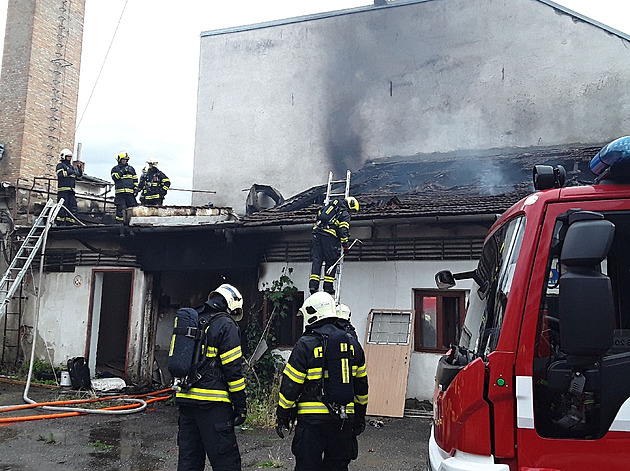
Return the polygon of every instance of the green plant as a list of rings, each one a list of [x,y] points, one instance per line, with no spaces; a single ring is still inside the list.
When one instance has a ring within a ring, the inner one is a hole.
[[[103,451],[107,451],[111,449],[113,446],[102,442],[99,440],[97,440],[93,442],[89,442],[88,445]]]
[[[275,425],[275,409],[277,405],[280,376],[279,369],[284,363],[281,357],[272,353],[277,344],[276,330],[281,319],[290,315],[297,289],[290,278],[292,268],[285,268],[279,278],[273,281],[267,286],[263,285],[262,298],[263,307],[266,303],[268,315],[266,324],[262,327],[262,307],[254,307],[249,317],[246,331],[247,349],[252,356],[263,339],[266,343],[268,349],[253,365],[247,364],[246,372],[248,403],[248,420],[251,425],[270,426]]]
[[[52,432],[50,432],[48,437],[45,437],[41,435],[39,436],[38,441],[43,441],[48,444],[52,444],[56,443],[56,441]]]

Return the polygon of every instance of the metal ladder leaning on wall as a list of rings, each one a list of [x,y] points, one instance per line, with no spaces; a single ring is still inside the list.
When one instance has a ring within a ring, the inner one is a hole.
[[[50,198],[37,218],[0,282],[0,317],[3,311],[14,295],[42,244],[59,211],[63,205],[63,199],[56,203]]]
[[[336,197],[343,197],[345,200],[349,195],[351,172],[347,170],[345,179],[335,180],[333,178],[333,171],[329,172],[326,195],[324,202],[324,206],[329,203],[330,200]],[[335,291],[335,302],[339,303],[341,279],[343,262],[343,257],[341,257],[338,262],[337,267],[337,271],[333,287]],[[320,279],[324,280],[324,275],[328,269],[324,264]]]

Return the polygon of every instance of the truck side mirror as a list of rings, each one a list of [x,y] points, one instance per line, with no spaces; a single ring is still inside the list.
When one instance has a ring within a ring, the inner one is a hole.
[[[452,273],[448,270],[443,270],[435,273],[435,279],[437,287],[441,290],[451,288],[455,286],[456,282],[454,277]]]
[[[575,366],[587,366],[592,364],[612,346],[614,330],[614,310],[610,278],[601,273],[600,265],[611,248],[615,230],[615,226],[608,220],[578,220],[568,227],[564,241],[560,258],[561,264],[566,271],[561,276],[559,282],[559,315],[561,346],[563,352],[567,354],[568,364]]]

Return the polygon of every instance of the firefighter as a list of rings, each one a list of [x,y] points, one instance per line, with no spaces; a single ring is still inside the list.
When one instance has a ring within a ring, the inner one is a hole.
[[[140,200],[141,204],[149,206],[157,206],[162,205],[167,192],[171,184],[170,179],[161,171],[157,168],[158,162],[154,160],[147,160],[147,167],[143,170],[143,174],[141,175],[138,188],[140,193]]]
[[[318,212],[317,221],[313,227],[311,251],[312,265],[309,281],[309,290],[312,295],[319,290],[320,278],[322,263],[325,263],[326,271],[336,262],[340,254],[340,246],[344,253],[348,251],[349,244],[350,210],[359,211],[359,204],[356,198],[350,196],[345,199],[333,199]],[[324,276],[323,291],[334,295],[334,283],[337,267],[334,267],[331,273],[326,272]]]
[[[111,169],[111,176],[115,184],[115,193],[114,202],[116,206],[116,222],[123,223],[125,209],[137,206],[136,196],[138,192],[138,177],[133,167],[128,165],[129,159],[129,153],[122,151],[117,156],[118,164]]]
[[[343,304],[338,304],[336,308],[337,314],[338,319],[337,324],[344,329],[358,341],[358,339],[355,328],[352,324],[350,320],[351,314],[351,310],[347,305]]]
[[[242,366],[242,354],[239,328],[236,322],[243,318],[243,300],[238,290],[230,284],[223,284],[210,293],[205,305],[197,309],[199,317],[199,326],[204,332],[201,337],[201,357],[207,361],[199,367],[194,374],[198,379],[186,390],[176,386],[175,403],[179,406],[178,459],[178,471],[203,470],[207,456],[214,471],[241,471],[241,460],[234,427],[243,424],[246,418],[246,405],[245,382]]]
[[[59,226],[72,225],[77,222],[72,215],[78,211],[78,207],[75,192],[75,187],[76,179],[82,178],[83,172],[82,162],[72,162],[73,153],[70,149],[64,148],[60,153],[60,162],[56,165],[57,183],[57,201],[63,198],[64,202],[64,207],[58,212],[55,223]]]
[[[280,438],[297,422],[291,449],[296,459],[295,471],[325,470],[330,471],[347,470],[349,462],[358,456],[357,436],[365,430],[365,417],[368,399],[368,382],[364,352],[359,342],[339,326],[334,300],[329,293],[317,292],[306,299],[299,312],[304,316],[306,329],[295,345],[283,372],[276,415],[277,419],[276,432]]]

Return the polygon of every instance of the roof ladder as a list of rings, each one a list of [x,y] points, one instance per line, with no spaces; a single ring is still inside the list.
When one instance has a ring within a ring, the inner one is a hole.
[[[26,237],[17,253],[0,282],[0,314],[11,300],[20,284],[21,281],[29,268],[49,230],[63,204],[63,199],[56,203],[51,199],[49,199],[34,223],[30,231]]]
[[[344,199],[349,197],[350,181],[351,174],[350,170],[347,170],[346,177],[345,179],[337,180],[333,180],[333,171],[329,172],[326,195],[324,202],[324,205],[328,204],[331,198],[338,196],[343,196]]]
[[[324,206],[329,203],[330,200],[336,197],[342,197],[346,200],[349,195],[351,174],[350,170],[347,170],[345,179],[335,180],[333,178],[333,171],[329,172],[326,195],[324,202]],[[335,291],[335,302],[338,303],[340,296],[341,278],[344,256],[343,258],[343,252],[337,262],[337,271],[333,287]],[[322,268],[320,279],[324,280],[324,275],[328,269],[324,264]]]

